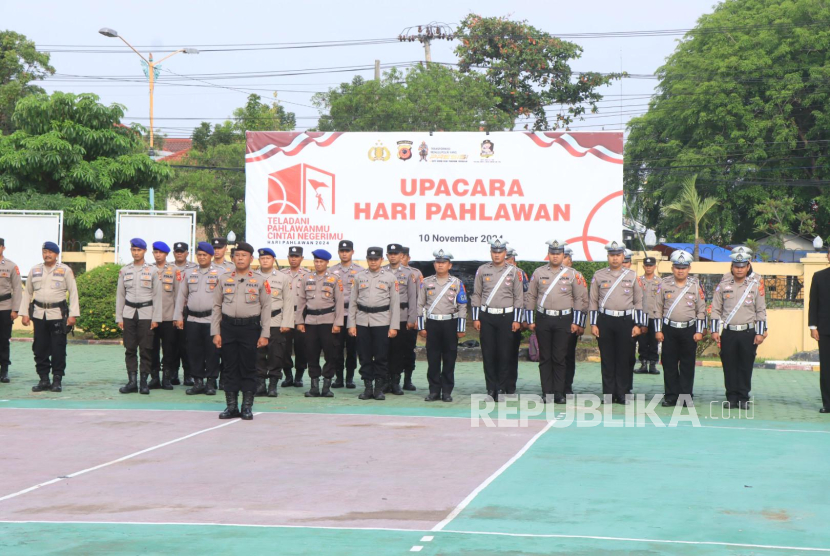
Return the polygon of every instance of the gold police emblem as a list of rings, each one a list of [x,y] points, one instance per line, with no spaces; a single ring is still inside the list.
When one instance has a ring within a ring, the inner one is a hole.
[[[378,141],[375,146],[371,147],[368,152],[368,158],[372,161],[388,161],[391,156],[389,149],[384,146],[382,142]]]

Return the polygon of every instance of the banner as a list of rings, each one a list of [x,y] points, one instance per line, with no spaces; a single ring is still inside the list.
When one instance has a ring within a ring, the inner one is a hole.
[[[469,132],[437,133],[248,132],[246,156],[246,240],[256,248],[270,246],[282,258],[291,244],[304,246],[307,253],[320,247],[335,253],[339,239],[353,240],[356,260],[364,258],[367,247],[398,243],[410,247],[413,260],[431,260],[433,250],[440,248],[452,252],[456,260],[489,260],[489,242],[497,238],[516,250],[520,260],[545,260],[547,253],[546,239],[566,240],[572,247],[575,260],[605,260],[604,244],[614,239],[622,241],[622,132]]]

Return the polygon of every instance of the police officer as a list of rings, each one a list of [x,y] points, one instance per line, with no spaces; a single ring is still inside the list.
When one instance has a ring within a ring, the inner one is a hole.
[[[307,360],[305,350],[305,343],[296,326],[300,315],[297,310],[297,305],[300,292],[304,286],[304,281],[310,272],[301,266],[303,259],[303,246],[289,246],[288,255],[289,268],[280,269],[280,271],[288,276],[291,281],[291,288],[295,302],[295,327],[287,336],[287,350],[286,363],[284,369],[285,379],[282,383],[282,387],[303,387],[302,377],[307,365]],[[292,364],[296,371],[296,376],[292,375]],[[293,363],[291,357],[292,352],[294,357]]]
[[[632,339],[642,333],[641,326],[647,325],[646,318],[642,310],[642,289],[634,272],[623,267],[624,252],[625,248],[622,242],[613,241],[605,246],[608,256],[609,267],[598,270],[593,276],[589,294],[589,309],[593,335],[597,338],[601,356],[602,386],[605,403],[613,402],[623,404],[629,403],[626,397],[631,387],[631,354],[634,347]]]
[[[400,244],[392,243],[387,246],[387,257],[389,264],[383,266],[383,270],[395,276],[397,280],[400,300],[400,321],[397,335],[389,341],[389,381],[386,386],[386,392],[390,392],[396,395],[404,395],[400,382],[401,376],[408,360],[407,353],[414,350],[417,333],[417,295],[419,282],[416,283],[417,277],[409,268],[401,264],[403,248]]]
[[[751,256],[741,252],[730,255],[732,263],[730,276],[722,280],[716,288],[712,300],[711,322],[712,338],[720,344],[727,402],[728,406],[743,409],[748,409],[752,372],[758,345],[762,344],[767,330],[765,296],[765,289],[760,276],[747,277]]]
[[[10,363],[10,344],[13,322],[17,318],[21,303],[22,287],[19,269],[14,262],[4,257],[5,244],[4,239],[0,237],[0,383],[9,383],[8,370]]]
[[[331,388],[341,388],[345,386],[349,388],[355,388],[354,375],[357,366],[356,345],[356,338],[348,335],[347,327],[343,326],[339,335],[340,347],[338,351],[338,355],[335,365],[335,372],[336,378]],[[352,240],[341,240],[338,245],[338,255],[341,262],[328,270],[337,276],[343,285],[344,309],[347,315],[349,310],[352,280],[356,274],[364,269],[351,261],[354,253]],[[345,384],[344,383],[344,366],[346,371]]]
[[[360,373],[364,383],[364,392],[359,395],[359,399],[366,400],[370,399],[385,400],[384,389],[389,375],[388,366],[389,340],[397,335],[400,324],[400,298],[398,294],[398,282],[395,275],[380,268],[384,249],[377,247],[369,247],[366,258],[368,269],[362,271],[353,278],[352,293],[348,319],[349,334],[357,339],[357,349],[360,362]]]
[[[267,346],[270,335],[271,299],[269,283],[262,274],[249,268],[253,259],[254,248],[246,242],[239,242],[234,253],[235,270],[222,275],[220,285],[214,292],[211,332],[215,346],[222,349],[225,366],[225,394],[227,407],[219,416],[220,420],[240,417],[244,420],[252,420],[257,373],[256,369],[257,349]],[[243,394],[242,409],[238,409],[238,395],[241,389]]]
[[[120,269],[117,286],[116,305],[116,321],[123,334],[123,342],[125,349],[125,361],[128,373],[128,383],[119,389],[122,394],[133,393],[149,394],[147,379],[151,371],[151,361],[153,342],[153,330],[158,327],[162,319],[163,303],[163,294],[158,274],[154,267],[145,261],[146,242],[139,238],[132,238],[130,242],[133,262]],[[137,354],[140,354],[140,388],[136,382],[136,377],[139,367]]]
[[[663,343],[662,356],[665,394],[662,406],[692,405],[697,342],[701,341],[706,328],[706,307],[704,293],[697,279],[689,276],[690,267],[693,257],[687,252],[678,250],[671,254],[672,270],[673,275],[662,279],[657,291],[652,316],[652,326],[655,330],[656,340]]]
[[[184,373],[184,385],[191,387],[194,383],[190,370],[190,361],[187,350],[186,330],[174,327],[175,333],[175,343],[176,351],[172,369],[170,383],[175,386],[180,384],[179,377],[179,367],[182,366]],[[177,242],[173,244],[174,264],[177,275],[177,279],[175,283],[175,290],[177,299],[180,290],[185,283],[183,278],[188,271],[198,268],[199,265],[188,260],[189,254],[189,247],[187,243],[181,242]],[[184,326],[187,325],[188,320],[186,315],[187,307],[185,307],[182,317]]]
[[[491,243],[491,262],[480,266],[477,270],[474,282],[474,289],[471,300],[474,328],[480,332],[480,337],[487,393],[497,402],[500,394],[505,392],[511,379],[510,370],[511,352],[513,344],[512,333],[520,330],[524,309],[522,281],[519,276],[517,268],[505,262],[507,243],[497,239]]]
[[[403,390],[408,391],[416,391],[417,389],[412,380],[412,376],[414,372],[416,364],[416,356],[415,349],[417,342],[417,335],[414,330],[411,341],[412,349],[408,349],[405,354],[404,363],[404,373]],[[423,283],[423,274],[419,269],[410,265],[411,259],[410,252],[410,248],[406,246],[402,246],[402,255],[401,264],[410,270],[415,276],[415,282],[419,285]]]
[[[172,390],[171,378],[173,374],[173,368],[177,366],[176,328],[173,324],[178,284],[182,277],[173,264],[166,262],[171,248],[163,241],[155,241],[153,245],[153,255],[162,290],[162,321],[153,332],[151,379],[148,385],[149,390],[162,388],[166,390]],[[162,369],[162,380],[159,382],[159,373]]]
[[[287,356],[287,335],[294,329],[294,307],[295,301],[290,278],[275,267],[276,256],[273,250],[269,248],[258,249],[260,268],[260,272],[268,282],[271,294],[270,338],[267,347],[258,348],[257,361],[258,387],[255,396],[278,397],[277,387]],[[266,380],[269,380],[266,393]]]
[[[622,266],[623,268],[630,269],[632,264],[632,260],[633,252],[630,250],[626,248],[624,251],[623,265]]]
[[[568,338],[568,345],[565,363],[566,368],[565,391],[565,396],[573,394],[573,383],[575,376],[576,350],[578,340],[582,333],[573,333]],[[571,248],[566,246],[563,261],[563,265],[570,268],[573,268],[573,252]],[[583,331],[584,334],[584,326]]]
[[[436,274],[424,279],[418,295],[417,309],[419,334],[426,339],[426,348],[428,365],[427,376],[430,391],[424,401],[430,402],[440,399],[445,402],[451,402],[454,385],[454,369],[457,356],[457,341],[466,335],[467,300],[465,287],[460,279],[449,275],[453,257],[450,252],[440,249],[433,252]]]
[[[530,329],[536,333],[539,344],[540,357],[539,368],[542,389],[545,403],[565,403],[566,369],[566,360],[570,338],[574,335],[583,333],[587,318],[588,300],[587,284],[582,274],[572,268],[563,265],[564,253],[566,242],[553,239],[547,241],[549,264],[536,269],[531,277],[525,301],[526,317]]]
[[[34,340],[32,348],[37,372],[40,378],[38,384],[32,388],[33,393],[48,390],[55,392],[62,392],[62,379],[65,374],[67,335],[80,315],[77,289],[74,275],[70,267],[57,261],[60,250],[56,243],[46,241],[42,247],[43,263],[34,266],[29,272],[25,289],[22,296],[19,312],[23,313],[22,324],[28,327],[30,320],[34,322]],[[52,384],[49,380],[50,368],[52,373]],[[67,294],[70,300],[67,305]]]
[[[507,385],[505,389],[505,394],[515,394],[518,377],[519,353],[522,337],[522,330],[527,329],[529,325],[525,320],[525,313],[523,310],[522,315],[522,321],[520,330],[513,332],[512,337],[513,342],[510,353],[510,377]],[[511,265],[516,266],[518,275],[521,280],[524,295],[526,296],[529,285],[529,279],[526,273],[516,265],[516,259],[517,253],[514,248],[509,248],[506,253],[506,263]]]
[[[225,269],[223,270],[232,272],[235,270],[235,266],[233,262],[226,259],[227,245],[227,241],[225,238],[217,237],[211,241],[214,251],[214,256],[213,265]]]
[[[185,332],[188,345],[187,352],[191,362],[188,364],[194,384],[185,391],[188,396],[200,394],[215,395],[219,373],[219,357],[211,333],[211,319],[216,288],[221,287],[220,282],[224,269],[211,264],[214,250],[210,243],[199,242],[196,251],[197,267],[186,269],[178,294],[174,314],[174,323],[177,330]]]
[[[657,291],[662,280],[656,272],[656,259],[652,257],[646,257],[643,262],[644,274],[639,278],[644,290],[643,303],[643,310],[649,320],[649,326],[647,331],[636,338],[636,342],[639,346],[639,355],[640,367],[634,370],[634,374],[660,374],[655,364],[659,361],[658,348],[658,342],[655,338],[654,320],[661,317],[655,313]]]

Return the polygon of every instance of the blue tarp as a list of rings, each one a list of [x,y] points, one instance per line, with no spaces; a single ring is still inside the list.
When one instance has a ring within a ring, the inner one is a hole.
[[[699,244],[699,251],[700,259],[716,262],[731,262],[730,255],[732,251],[712,244]],[[663,243],[657,246],[658,250],[662,246],[668,247],[671,251],[682,250],[692,254],[694,250],[694,243]]]

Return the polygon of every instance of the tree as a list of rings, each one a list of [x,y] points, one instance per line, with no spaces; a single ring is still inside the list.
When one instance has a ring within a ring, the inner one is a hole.
[[[315,95],[312,101],[321,113],[317,129],[323,131],[474,131],[479,129],[482,121],[486,121],[490,129],[512,128],[512,117],[498,109],[500,99],[495,89],[479,74],[463,74],[438,64],[410,68],[405,74],[394,68],[384,74],[381,81],[366,81],[358,75],[351,82]]]
[[[54,68],[49,65],[50,57],[48,53],[38,52],[34,42],[29,40],[23,35],[10,31],[0,31],[0,135],[7,135],[14,130],[11,118],[16,102],[25,96],[36,93],[44,93],[43,89],[31,83],[54,73]]]
[[[460,24],[455,35],[460,42],[455,52],[459,59],[459,71],[470,72],[482,67],[487,80],[498,92],[500,99],[496,108],[517,118],[534,119],[525,124],[525,129],[544,130],[565,127],[586,112],[586,103],[592,113],[598,112],[597,103],[602,97],[597,91],[598,87],[609,84],[613,79],[620,78],[623,74],[602,74],[594,72],[583,72],[575,76],[568,61],[580,58],[583,51],[581,47],[533,27],[525,21],[512,21],[504,17],[484,17],[471,13]],[[555,114],[551,123],[546,108],[552,105],[561,105],[568,108]]]
[[[784,197],[782,198],[772,198],[754,207],[756,230],[760,233],[770,235],[764,242],[779,249],[784,249],[786,235],[793,231],[812,240],[816,225],[815,217],[804,211],[796,213],[793,208],[795,204],[793,197]]]
[[[277,94],[273,93],[274,101],[269,104],[263,103],[261,97],[255,94],[249,95],[246,105],[233,111],[233,117],[235,124],[235,129],[244,137],[245,131],[276,131],[293,130],[296,126],[296,118],[294,113],[286,111],[284,107],[277,102]]]
[[[712,198],[702,199],[697,192],[696,183],[697,176],[688,176],[683,179],[681,192],[673,202],[665,206],[663,210],[665,214],[677,213],[683,218],[683,225],[690,225],[694,230],[694,242],[693,257],[694,261],[699,261],[700,227],[701,223],[712,208],[716,205],[717,201]]]
[[[817,202],[821,236],[830,233],[830,155],[830,85],[830,5],[820,0],[801,0],[797,2],[772,2],[765,0],[725,0],[711,14],[701,17],[695,29],[688,33],[657,74],[660,81],[646,114],[632,120],[625,153],[625,188],[628,196],[636,198],[640,221],[664,235],[674,223],[662,219],[662,207],[671,201],[672,184],[685,175],[698,174],[702,195],[717,199],[710,223],[711,240],[724,244],[742,242],[757,233],[752,209],[772,199],[791,197],[796,212],[810,211]]]

